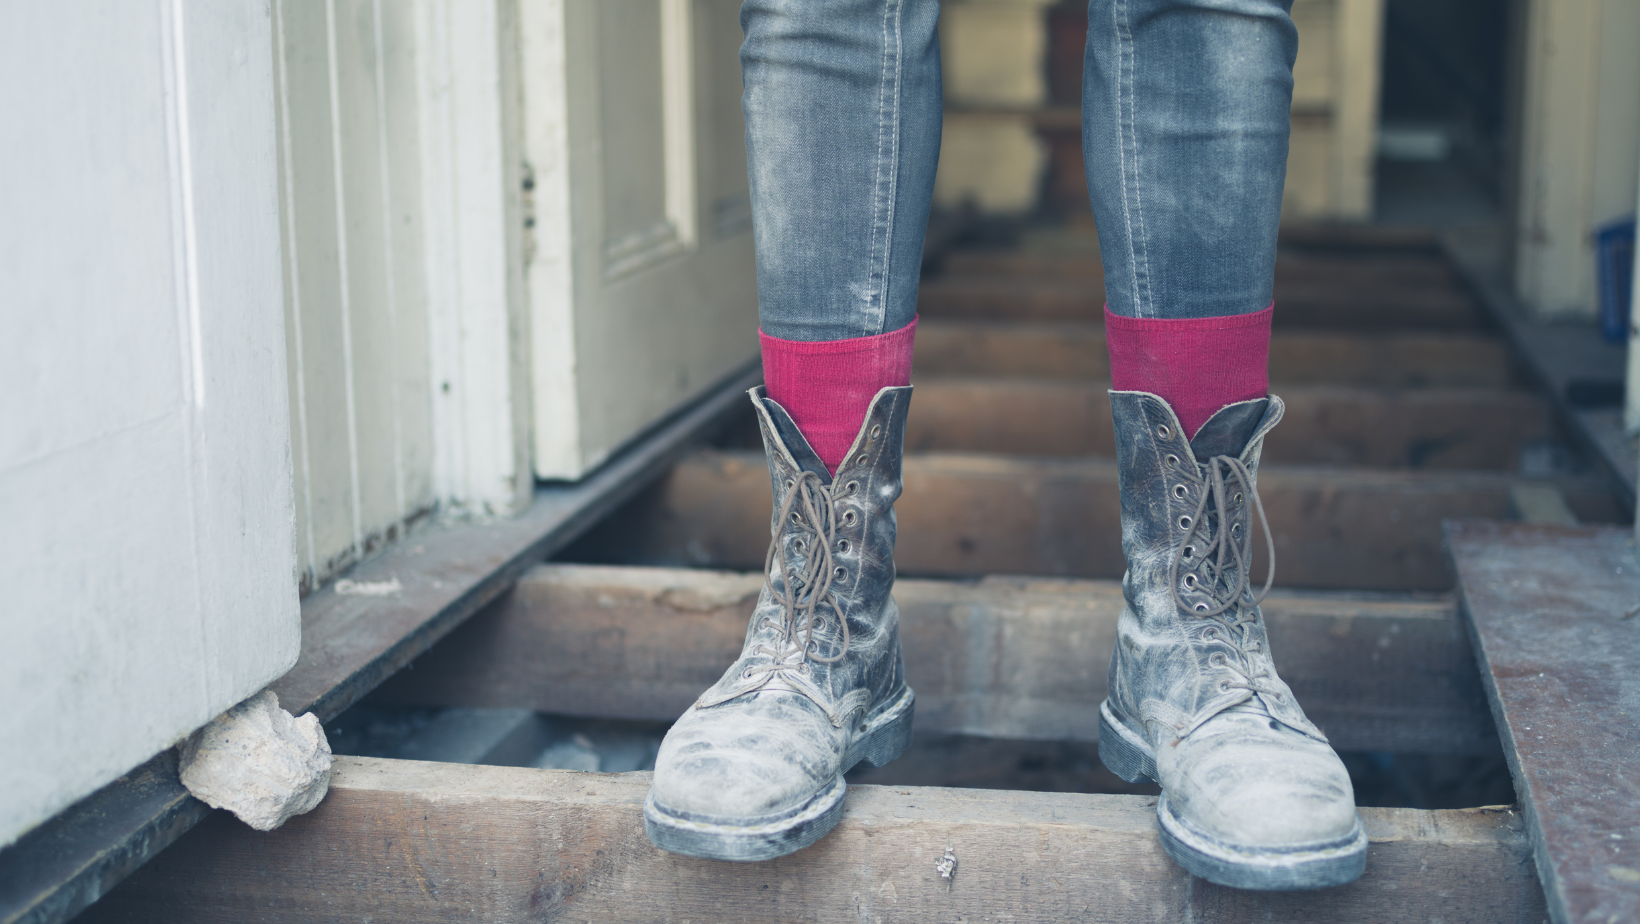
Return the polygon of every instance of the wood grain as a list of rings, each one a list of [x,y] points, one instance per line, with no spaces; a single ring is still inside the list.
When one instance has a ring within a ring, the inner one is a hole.
[[[1097,459],[1022,459],[978,454],[921,454],[905,458],[905,492],[896,506],[900,529],[895,561],[902,574],[918,576],[1013,574],[1118,578],[1126,566],[1120,551],[1120,506],[1115,462]],[[1447,517],[1511,517],[1510,487],[1517,479],[1505,473],[1393,471],[1269,466],[1261,470],[1259,488],[1277,547],[1277,581],[1280,586],[1380,590],[1445,590],[1452,580],[1441,546],[1440,522]],[[687,565],[753,570],[760,568],[766,551],[770,505],[766,466],[761,453],[704,451],[686,458],[655,488],[593,532],[576,553],[581,561]],[[1626,517],[1602,479],[1572,478],[1556,481],[1582,522],[1616,522]]]
[[[671,721],[737,657],[761,579],[755,574],[666,569],[552,564],[531,569],[510,593],[380,688],[375,699],[416,705],[532,708],[543,712],[598,717]],[[991,578],[973,584],[902,579],[896,585],[908,677],[918,696],[916,724],[919,731],[1021,739],[1097,741],[1097,707],[1105,694],[1106,672],[1123,603],[1119,582]],[[1341,749],[1397,752],[1495,754],[1498,747],[1468,644],[1448,597],[1276,591],[1262,608],[1279,668],[1309,714]]]
[[[1512,374],[1507,345],[1499,339],[1477,334],[1427,332],[1397,333],[1284,332],[1273,336],[1270,357],[1270,381],[1278,393],[1284,386],[1318,384],[1384,388],[1471,387],[1503,388],[1511,384]],[[1109,364],[1102,324],[1084,323],[1031,323],[929,320],[918,327],[915,362],[917,371],[924,376],[972,376],[981,375],[1109,381]]]
[[[650,774],[599,774],[338,757],[330,794],[316,810],[264,835],[219,814],[131,878],[81,920],[89,922],[447,922],[451,920],[661,922],[708,921],[905,922],[953,921],[1132,922],[1312,920],[1341,923],[1428,919],[1437,907],[1443,922],[1531,921],[1542,915],[1542,895],[1530,871],[1529,850],[1518,816],[1505,809],[1430,812],[1404,809],[1361,809],[1371,842],[1366,876],[1351,885],[1311,893],[1255,893],[1220,888],[1188,876],[1163,854],[1155,833],[1154,800],[1149,797],[851,786],[844,818],[833,832],[814,846],[774,862],[738,864],[690,859],[657,851],[645,838],[640,812]],[[949,890],[933,865],[949,847],[959,862]]]
[[[1448,524],[1448,541],[1459,577],[1465,613],[1517,790],[1521,795],[1550,912],[1556,923],[1640,920],[1640,799],[1635,768],[1640,765],[1640,683],[1634,668],[1640,661],[1640,622],[1628,616],[1640,602],[1640,564],[1630,530],[1470,521]]]
[[[1279,392],[1287,405],[1286,417],[1265,443],[1264,463],[1283,465],[1339,465],[1450,470],[1517,470],[1522,447],[1549,437],[1552,429],[1547,402],[1531,393],[1485,389],[1388,390],[1296,385]],[[907,451],[997,452],[1025,456],[1115,456],[1107,383],[1007,378],[947,378],[918,376],[906,438]]]

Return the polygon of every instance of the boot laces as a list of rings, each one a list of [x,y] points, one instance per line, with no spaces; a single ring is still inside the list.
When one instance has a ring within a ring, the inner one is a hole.
[[[776,628],[782,633],[779,651],[760,644],[753,649],[774,659],[769,665],[747,669],[746,678],[789,671],[808,674],[808,661],[824,664],[836,663],[846,656],[851,638],[847,620],[831,587],[835,575],[832,551],[838,526],[834,502],[835,485],[827,486],[814,472],[805,471],[793,479],[771,527],[771,541],[764,565],[765,581],[782,605],[782,615]],[[824,618],[816,613],[821,604],[828,604],[842,629],[841,647],[835,656],[826,657],[814,650],[814,630]],[[797,526],[800,542],[812,546],[802,568],[794,572],[789,556],[780,554],[781,536],[789,524]],[[773,587],[772,569],[778,557],[782,587]]]
[[[1269,524],[1250,469],[1237,457],[1218,454],[1207,461],[1199,500],[1183,538],[1173,552],[1168,576],[1175,605],[1182,611],[1217,622],[1228,634],[1227,640],[1245,655],[1252,655],[1262,647],[1252,631],[1259,619],[1257,608],[1272,587],[1275,564],[1275,548]],[[1249,578],[1252,555],[1252,536],[1239,536],[1226,524],[1231,518],[1230,500],[1239,504],[1245,496],[1256,514],[1267,543],[1269,562],[1263,587],[1253,595]],[[1219,683],[1224,692],[1236,688],[1282,696],[1282,691],[1266,682],[1271,673],[1249,657],[1240,665],[1220,656],[1214,664],[1235,676]],[[1192,586],[1213,602],[1190,604],[1180,591],[1181,580],[1193,577]]]

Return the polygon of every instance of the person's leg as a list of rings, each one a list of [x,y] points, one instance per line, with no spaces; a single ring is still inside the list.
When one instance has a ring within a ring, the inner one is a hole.
[[[1085,161],[1105,269],[1113,384],[1120,390],[1148,390],[1170,400],[1191,435],[1221,406],[1265,394],[1270,312],[1277,230],[1286,166],[1296,33],[1283,0],[1093,0],[1085,68],[1083,125]]]
[[[651,841],[664,849],[703,858],[765,860],[800,849],[827,833],[841,815],[845,772],[861,760],[880,766],[898,755],[910,740],[914,695],[905,681],[893,588],[894,503],[898,497],[918,275],[938,150],[941,97],[934,0],[747,0],[742,9],[746,117],[766,387],[752,392],[770,467],[775,502],[765,580],[739,660],[670,729],[659,752],[644,821]]]
[[[742,6],[744,109],[757,256],[761,332],[768,395],[788,411],[828,468],[834,470],[851,444],[869,403],[880,388],[908,384],[921,256],[940,142],[942,97],[935,0],[749,0]]]
[[[1128,780],[1154,779],[1163,785],[1158,810],[1164,846],[1187,870],[1224,885],[1261,889],[1317,888],[1352,881],[1364,870],[1366,842],[1346,770],[1274,670],[1251,576],[1257,468],[1264,437],[1283,415],[1281,399],[1268,395],[1267,363],[1275,249],[1285,165],[1296,34],[1284,0],[1092,0],[1085,78],[1084,139],[1090,189],[1106,273],[1107,323],[1127,574],[1107,697],[1101,708],[1101,755],[1108,767]]]

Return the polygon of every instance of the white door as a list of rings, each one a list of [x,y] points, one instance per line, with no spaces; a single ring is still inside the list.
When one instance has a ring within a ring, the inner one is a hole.
[[[734,0],[520,0],[522,132],[533,200],[532,240],[527,244],[535,467],[539,478],[577,479],[642,430],[756,357],[756,295],[740,96],[738,1]]]
[[[299,636],[279,242],[270,17],[264,0],[86,0],[77,3],[11,2],[0,9],[0,313],[0,690],[0,846],[158,752],[286,671],[296,660]]]

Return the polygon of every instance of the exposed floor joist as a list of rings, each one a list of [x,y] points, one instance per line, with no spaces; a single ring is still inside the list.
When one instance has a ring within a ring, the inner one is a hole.
[[[1483,317],[1472,299],[1456,287],[1432,288],[1417,282],[1392,286],[1381,280],[1351,288],[1350,277],[1367,277],[1371,269],[1359,267],[1339,280],[1277,280],[1275,328],[1280,331],[1320,328],[1359,330],[1394,328],[1416,330],[1476,330]],[[1103,322],[1104,290],[1098,279],[1058,278],[1016,278],[948,273],[924,282],[919,295],[918,310],[928,319],[956,319],[1055,322],[1078,321]]]
[[[1510,387],[1513,377],[1507,343],[1491,336],[1461,333],[1286,332],[1273,335],[1270,356],[1270,377],[1274,391],[1290,385],[1335,385],[1376,388],[1425,387]],[[1109,381],[1109,362],[1102,325],[1087,323],[1016,323],[981,321],[928,321],[918,324],[915,367],[924,376],[1002,376]]]
[[[770,863],[739,864],[696,860],[660,852],[646,841],[640,812],[650,774],[597,774],[339,757],[327,801],[273,833],[259,834],[222,815],[214,817],[130,879],[83,920],[95,922],[288,922],[297,920],[443,922],[454,920],[660,922],[706,921],[911,922],[949,921],[1134,922],[1312,920],[1339,923],[1439,919],[1448,922],[1538,921],[1544,905],[1519,817],[1507,809],[1448,811],[1361,809],[1371,842],[1366,876],[1352,885],[1313,892],[1259,893],[1220,888],[1190,877],[1161,851],[1152,800],[1148,797],[863,786],[851,787],[843,820],[817,845]],[[949,884],[934,869],[948,848],[959,861]]]
[[[1640,564],[1631,530],[1470,521],[1448,524],[1448,536],[1466,616],[1517,791],[1522,801],[1551,917],[1557,924],[1640,920],[1640,678],[1635,671],[1640,662]]]
[[[559,715],[673,721],[738,656],[753,603],[762,584],[759,575],[694,570],[556,565],[532,568],[509,595],[378,689],[377,701],[439,706],[524,707]],[[896,582],[907,675],[917,695],[918,732],[967,734],[1002,738],[1095,741],[1117,618],[1123,605],[1119,582],[989,578],[977,583],[907,580]],[[1428,753],[1497,753],[1472,654],[1448,598],[1276,591],[1265,602],[1264,616],[1281,671],[1309,714],[1341,749]]]
[[[561,548],[660,474],[703,433],[745,402],[742,391],[761,380],[761,368],[754,366],[738,374],[577,484],[538,487],[533,505],[513,520],[430,527],[357,566],[345,576],[356,582],[397,582],[400,590],[384,596],[342,595],[331,584],[302,601],[302,648],[297,666],[271,686],[287,709],[298,714],[311,710],[328,720],[507,589],[524,570]],[[72,917],[209,813],[177,780],[174,755],[169,750],[50,820],[0,852],[0,924],[56,924]]]
[[[905,492],[896,507],[900,533],[895,556],[900,573],[919,576],[1014,574],[1117,577],[1123,572],[1118,484],[1114,460],[1019,459],[992,455],[927,454],[907,456],[904,465]],[[1513,476],[1503,473],[1262,467],[1258,487],[1276,539],[1279,586],[1390,590],[1445,590],[1452,584],[1441,543],[1440,521],[1456,517],[1511,518]],[[767,468],[761,453],[704,451],[680,461],[670,475],[615,518],[598,527],[576,551],[581,560],[681,564],[752,570],[760,568],[767,547],[770,504]],[[1580,521],[1617,522],[1625,516],[1602,478],[1569,478],[1556,481]]]
[[[1329,465],[1456,470],[1511,470],[1517,468],[1523,447],[1552,436],[1547,402],[1532,393],[1489,389],[1425,389],[1398,391],[1322,386],[1296,386],[1279,391],[1288,408],[1282,424],[1266,439],[1264,464]],[[1115,456],[1115,448],[1106,383],[1030,379],[917,377],[906,437],[907,451],[1002,452],[1025,456]]]

